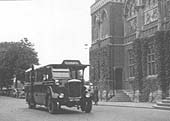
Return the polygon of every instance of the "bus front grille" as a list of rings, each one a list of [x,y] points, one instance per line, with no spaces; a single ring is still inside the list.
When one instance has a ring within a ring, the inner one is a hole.
[[[71,97],[80,97],[81,95],[81,91],[82,85],[81,87],[81,82],[71,82],[69,83],[68,96]]]

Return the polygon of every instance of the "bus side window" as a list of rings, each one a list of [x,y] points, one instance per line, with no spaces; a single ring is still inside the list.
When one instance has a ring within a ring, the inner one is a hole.
[[[71,75],[72,79],[76,79],[76,71],[72,70],[71,73]]]
[[[37,82],[38,81],[37,77],[37,73],[38,73],[36,69],[35,71],[35,81]]]
[[[78,70],[77,73],[78,75],[78,79],[83,79],[83,70]]]
[[[43,81],[47,81],[48,79],[48,74],[43,74]]]
[[[31,82],[31,73],[30,71],[28,77],[29,75],[29,82]]]

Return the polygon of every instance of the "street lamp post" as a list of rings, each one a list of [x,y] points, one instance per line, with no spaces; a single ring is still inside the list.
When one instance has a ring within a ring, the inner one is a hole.
[[[33,86],[34,84],[35,78],[34,65],[32,65],[31,69],[32,67],[31,74],[31,92],[30,95],[32,104],[34,101],[34,95],[33,97],[34,90]]]
[[[89,65],[89,44],[88,43],[84,43],[83,50],[84,48],[84,52],[85,58],[84,56],[85,60],[85,63],[88,63]],[[84,74],[85,72],[85,81],[86,79],[89,80],[90,78],[90,72],[89,74],[90,70],[90,67],[88,67],[87,69],[86,67]]]
[[[115,79],[116,73],[115,74],[116,67],[113,67],[113,89],[114,87],[113,92],[115,96],[116,92],[116,77]]]

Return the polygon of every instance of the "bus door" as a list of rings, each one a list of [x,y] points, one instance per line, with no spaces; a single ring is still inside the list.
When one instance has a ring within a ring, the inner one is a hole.
[[[34,86],[34,99],[37,104],[41,104],[41,99],[39,98],[41,98],[40,94],[41,96],[40,92],[41,94],[41,85],[36,83]]]
[[[44,100],[43,102],[45,93],[44,88],[45,87],[40,81],[37,85],[37,82],[34,86],[34,99],[37,104],[44,104]]]
[[[41,104],[45,104],[46,90],[47,89],[46,85],[42,84],[38,85],[36,87],[35,95],[35,99],[36,103]]]
[[[41,87],[41,103],[45,105],[46,103],[46,95],[47,89],[47,85],[44,85],[44,83]]]

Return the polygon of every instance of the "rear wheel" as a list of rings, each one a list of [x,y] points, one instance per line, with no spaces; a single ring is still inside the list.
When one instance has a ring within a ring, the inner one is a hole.
[[[37,106],[36,105],[34,102],[29,101],[28,103],[28,107],[31,109],[33,109]]]
[[[31,99],[31,94],[29,93],[27,93],[26,101],[28,102],[28,106],[31,110],[32,109],[36,107],[36,103],[32,100]]]
[[[53,114],[57,111],[58,111],[60,107],[59,103],[58,103],[51,99],[53,98],[49,95],[48,97],[47,104],[47,108],[49,113]]]

